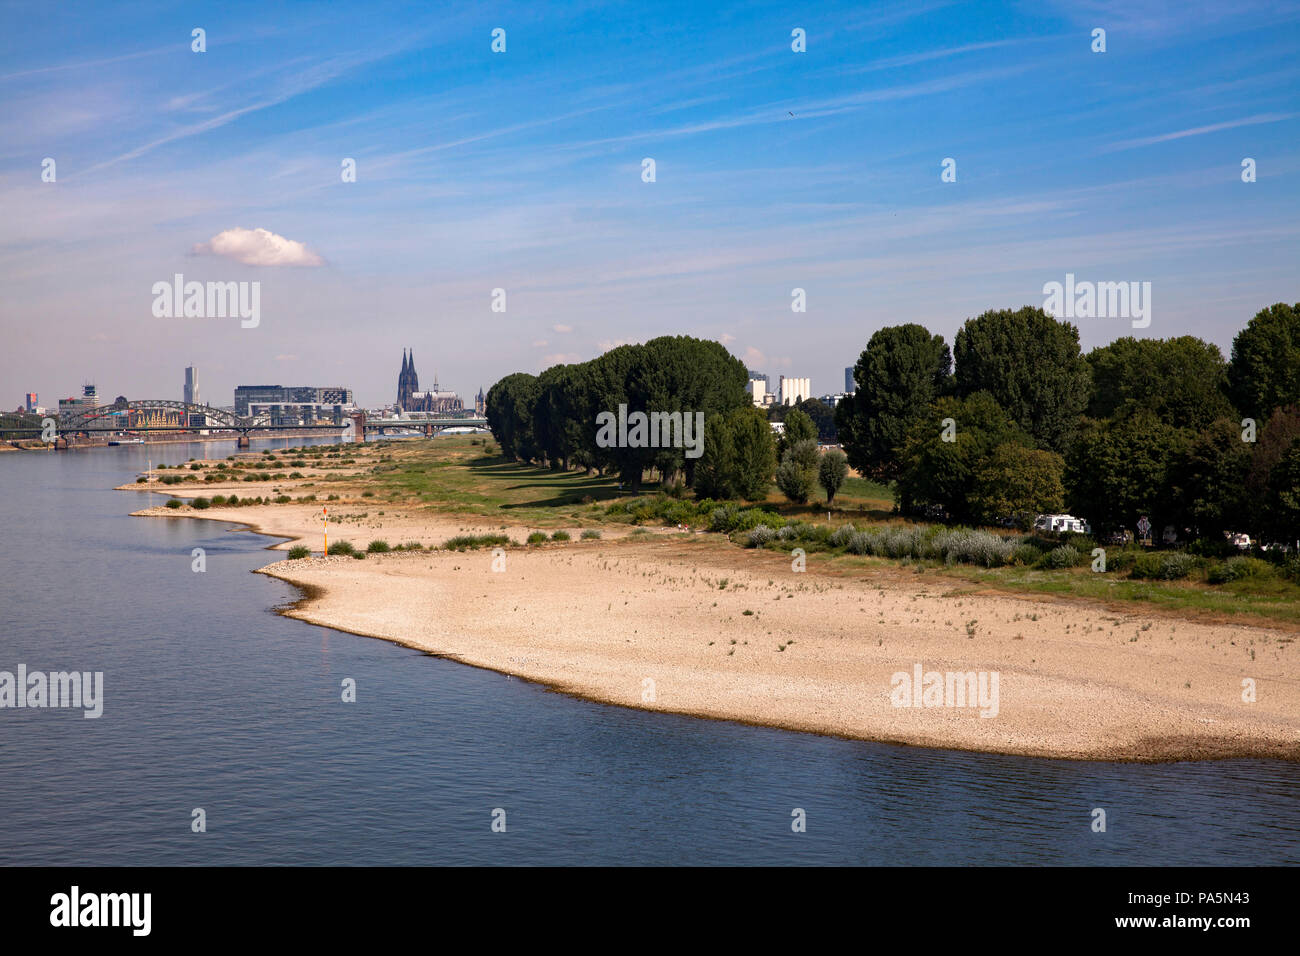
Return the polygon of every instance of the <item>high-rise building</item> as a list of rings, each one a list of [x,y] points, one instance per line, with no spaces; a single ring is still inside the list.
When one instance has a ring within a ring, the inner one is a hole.
[[[28,412],[35,412],[39,405],[39,401],[38,394],[33,392],[29,392],[25,394],[25,407]]]
[[[751,397],[752,404],[756,407],[762,407],[766,404],[767,392],[767,386],[765,380],[751,377],[747,386],[747,390]]]
[[[202,404],[199,393],[197,368],[193,366],[185,367],[184,401],[189,404]]]
[[[852,366],[844,369],[845,376],[844,381],[844,393],[853,393],[855,390],[855,384]]]
[[[765,391],[770,388],[770,384],[768,376],[766,373],[757,372],[749,369],[747,373],[750,381],[757,380],[762,382]]]
[[[781,376],[779,382],[778,402],[783,405],[793,405],[812,397],[810,379],[806,377],[800,378]]]
[[[236,386],[234,394],[236,414],[243,416],[270,415],[273,424],[292,424],[339,420],[344,413],[354,407],[352,390],[341,387],[284,387],[277,385],[258,385],[254,386]]]

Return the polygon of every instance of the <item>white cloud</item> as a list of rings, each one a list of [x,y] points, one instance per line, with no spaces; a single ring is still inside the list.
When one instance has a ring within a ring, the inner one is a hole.
[[[291,240],[262,228],[250,230],[238,227],[220,232],[205,243],[195,244],[192,253],[218,255],[233,259],[247,265],[262,266],[319,266],[323,264],[322,258],[307,249],[302,242]]]
[[[625,340],[620,339],[616,340],[605,340],[598,343],[597,347],[602,354],[613,349],[630,343]]]
[[[723,333],[718,336],[718,340],[721,344],[726,345],[735,340],[735,336],[728,333]]]
[[[572,332],[573,330],[571,326],[563,324],[556,324],[551,327],[552,331],[558,334],[566,334]]]

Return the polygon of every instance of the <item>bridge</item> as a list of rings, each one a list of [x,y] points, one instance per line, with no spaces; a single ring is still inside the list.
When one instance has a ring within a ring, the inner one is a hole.
[[[230,411],[212,406],[165,399],[138,399],[91,407],[70,415],[39,417],[7,414],[0,418],[0,441],[27,438],[46,438],[52,431],[55,448],[67,448],[72,438],[100,433],[233,431],[238,433],[238,447],[248,447],[250,432],[325,430],[364,435],[368,431],[384,434],[390,430],[418,430],[429,436],[454,427],[486,428],[487,420],[481,417],[459,417],[417,413],[410,417],[368,419],[362,411],[337,412],[333,422],[306,424],[274,423],[271,414],[242,416]],[[173,423],[129,425],[111,420],[129,412],[147,413],[152,411],[179,413],[183,422]],[[55,424],[52,430],[45,428],[47,418]]]

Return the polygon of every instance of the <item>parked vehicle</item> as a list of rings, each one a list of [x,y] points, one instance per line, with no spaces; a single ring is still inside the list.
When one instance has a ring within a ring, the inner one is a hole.
[[[1090,533],[1090,525],[1082,519],[1066,514],[1043,514],[1036,517],[1034,527],[1038,530],[1052,532],[1072,532],[1084,534]]]

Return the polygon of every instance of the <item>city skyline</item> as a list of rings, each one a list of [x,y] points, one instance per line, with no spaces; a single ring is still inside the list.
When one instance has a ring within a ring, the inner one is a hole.
[[[109,393],[172,394],[176,367],[196,360],[211,396],[247,381],[347,381],[366,405],[387,400],[393,350],[411,344],[462,398],[514,371],[588,359],[615,344],[675,333],[719,340],[751,368],[813,378],[815,394],[829,392],[878,327],[916,321],[951,341],[961,322],[988,309],[1042,304],[1044,284],[1065,279],[1152,283],[1153,319],[1144,329],[1116,319],[1075,319],[1085,351],[1121,336],[1200,335],[1227,354],[1233,337],[1261,307],[1297,298],[1293,264],[1299,217],[1294,9],[1261,3],[1188,15],[1173,6],[980,7],[933,3],[860,9],[836,3],[814,14],[771,5],[710,12],[676,4],[648,12],[541,11],[518,5],[421,13],[379,4],[360,20],[345,10],[277,11],[241,4],[162,15],[153,7],[84,12],[82,31],[6,14],[0,198],[10,212],[0,234],[1,316],[11,340],[0,364],[16,405],[25,390],[64,396],[92,377]],[[260,283],[261,321],[156,317],[153,288],[180,274],[200,283]],[[507,30],[506,52],[492,52],[491,30]],[[805,290],[807,312],[791,312],[792,289]],[[1106,52],[1093,52],[1095,28],[1107,30]],[[1257,163],[1257,179],[1243,183],[1243,159]],[[805,31],[805,52],[792,49],[792,30]],[[204,29],[204,52],[192,51],[193,29]],[[656,160],[654,182],[644,182],[644,159]]]

